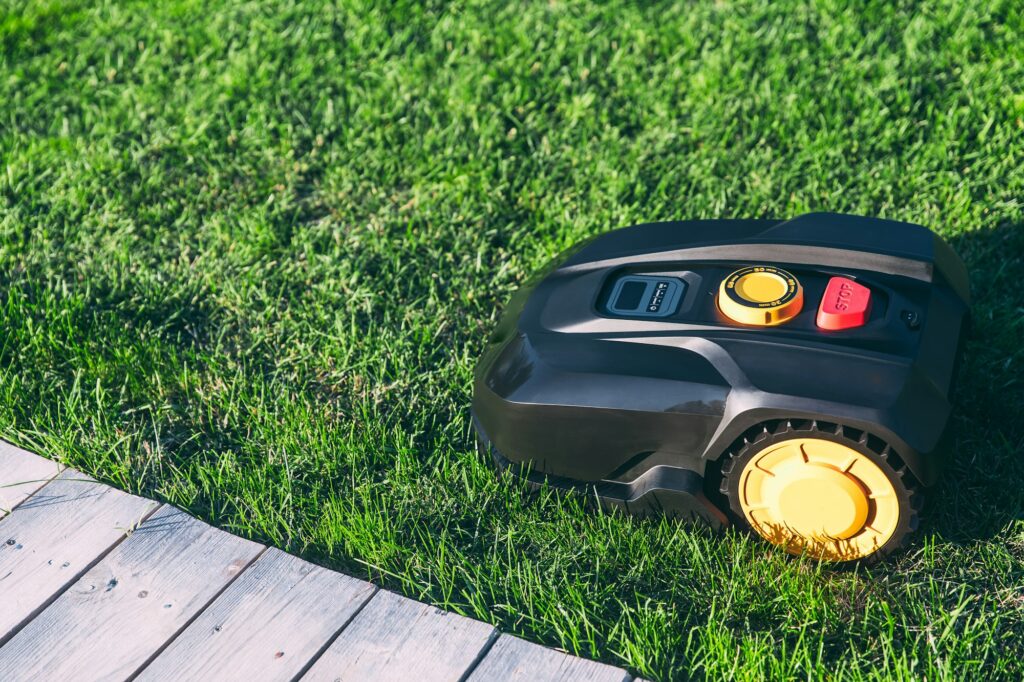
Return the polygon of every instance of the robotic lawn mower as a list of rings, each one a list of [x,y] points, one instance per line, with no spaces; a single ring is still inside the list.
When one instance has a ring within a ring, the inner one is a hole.
[[[923,488],[936,482],[942,466],[942,443],[951,411],[950,396],[969,308],[968,280],[964,264],[947,244],[924,227],[892,221],[831,214],[808,214],[788,221],[738,220],[653,223],[612,231],[574,248],[515,294],[487,347],[475,374],[473,416],[481,446],[501,467],[527,477],[531,483],[589,491],[606,505],[637,513],[659,511],[721,527],[735,523],[790,551],[837,561],[876,559],[899,547],[917,526]]]

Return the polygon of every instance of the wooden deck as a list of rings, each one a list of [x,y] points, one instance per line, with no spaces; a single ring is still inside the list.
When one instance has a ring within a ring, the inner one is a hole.
[[[0,441],[0,680],[292,680],[571,680],[621,682],[632,679],[624,670],[572,656],[498,632],[493,626],[428,606],[211,527],[173,507],[118,491],[77,472]]]

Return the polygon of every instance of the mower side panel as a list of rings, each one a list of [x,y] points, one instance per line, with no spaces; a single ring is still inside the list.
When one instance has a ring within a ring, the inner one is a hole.
[[[705,359],[691,352],[654,349],[657,355],[637,353],[629,344],[597,343],[574,354],[569,347],[557,349],[561,339],[547,339],[552,347],[543,357],[525,336],[519,335],[489,352],[475,381],[473,412],[486,429],[488,438],[503,456],[514,463],[530,463],[536,471],[588,482],[611,478],[634,458],[656,452],[685,468],[703,473],[701,453],[720,423],[730,387]],[[686,376],[701,378],[705,381],[682,379]],[[660,363],[664,376],[657,376]]]

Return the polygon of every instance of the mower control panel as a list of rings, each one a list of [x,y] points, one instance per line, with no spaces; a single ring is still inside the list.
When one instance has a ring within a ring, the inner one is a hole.
[[[692,263],[688,269],[668,272],[619,272],[607,281],[600,294],[598,306],[605,314],[615,317],[658,319],[668,322],[684,322],[760,328],[776,328],[799,332],[823,332],[856,331],[887,318],[885,312],[894,299],[903,310],[913,312],[915,307],[909,299],[874,278],[809,267],[797,267],[792,270],[768,263],[742,265],[738,263]],[[905,318],[907,328],[912,331],[918,327]],[[693,289],[708,296],[694,295]],[[883,331],[875,324],[876,333]]]

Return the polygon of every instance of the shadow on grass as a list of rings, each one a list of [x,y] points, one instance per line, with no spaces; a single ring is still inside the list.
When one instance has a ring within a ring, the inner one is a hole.
[[[955,237],[949,242],[965,261],[970,274],[972,290],[972,327],[958,379],[953,415],[953,450],[950,463],[939,484],[930,490],[924,533],[937,535],[940,540],[964,544],[994,537],[1015,521],[1024,520],[1024,332],[1024,223],[1010,223],[993,230],[977,231]]]

